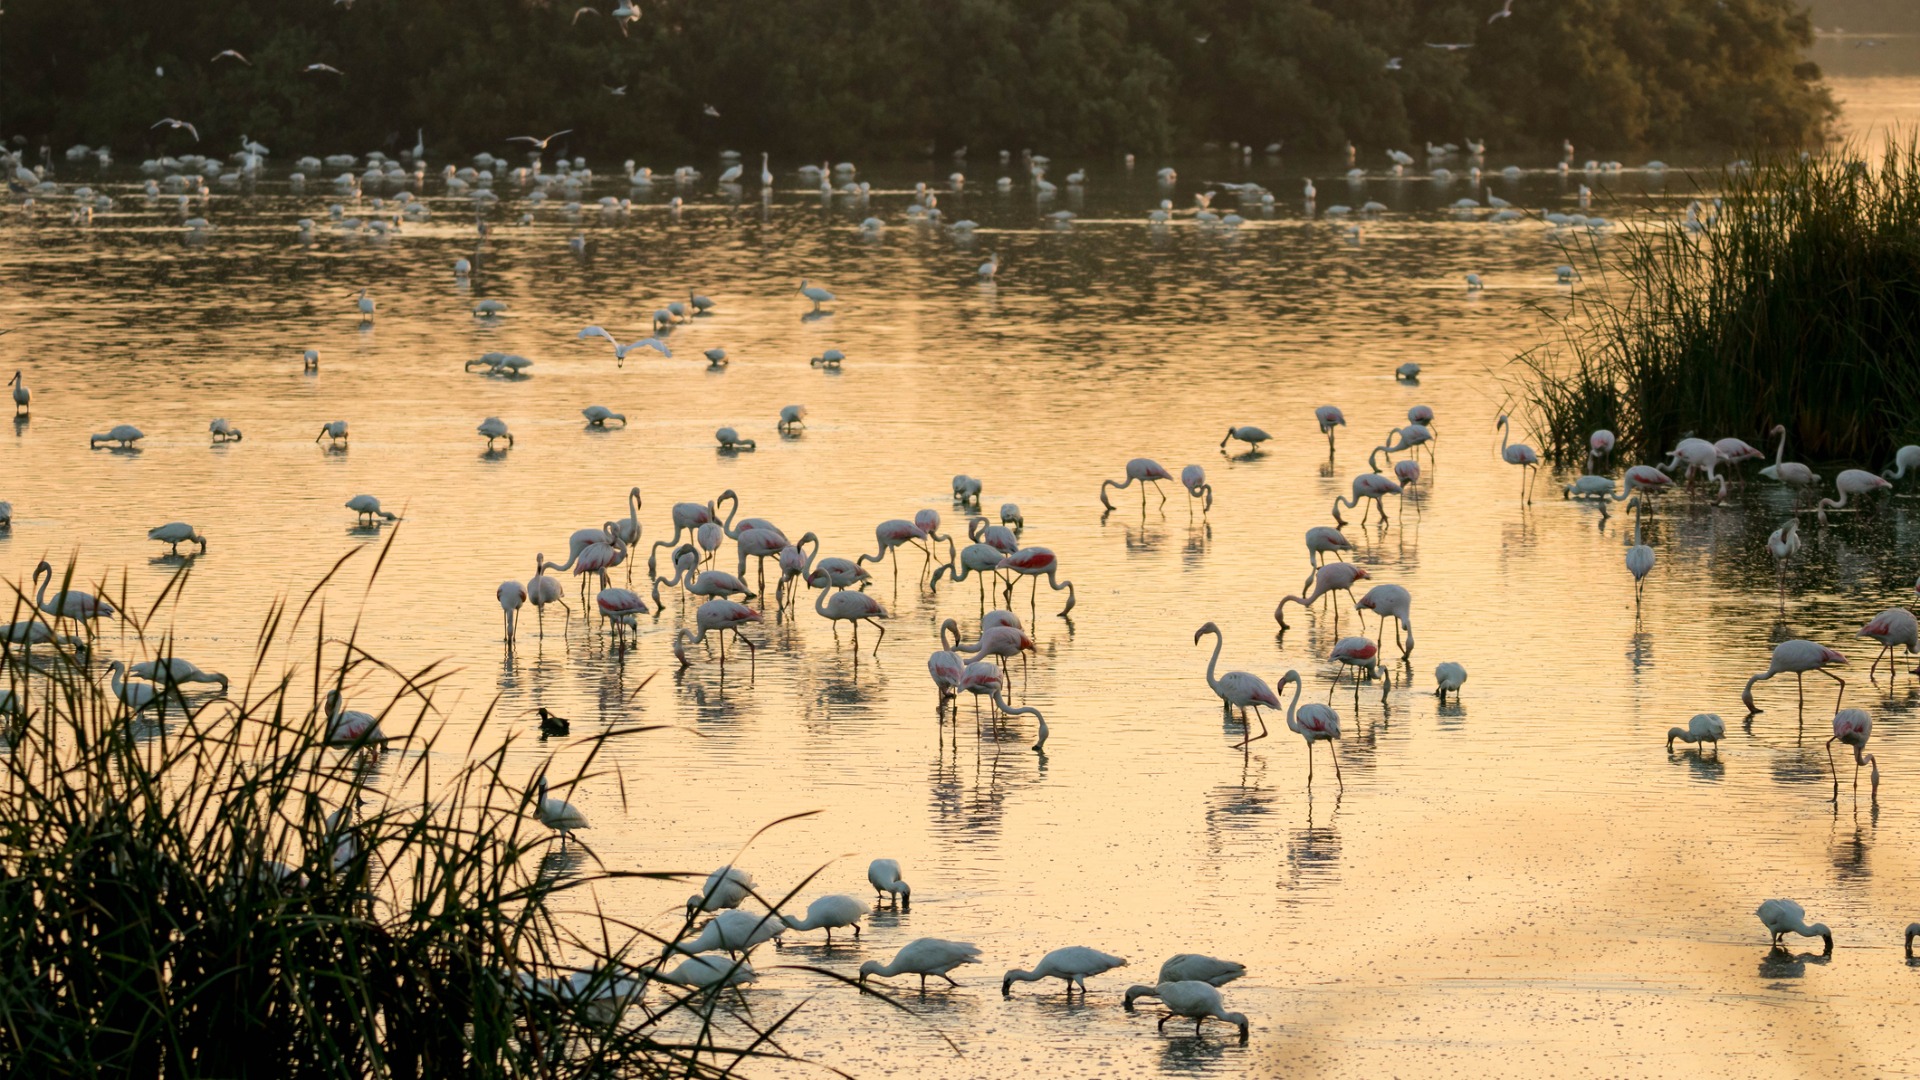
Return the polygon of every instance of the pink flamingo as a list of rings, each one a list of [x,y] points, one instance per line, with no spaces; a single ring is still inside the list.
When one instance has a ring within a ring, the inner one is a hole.
[[[573,573],[577,576],[582,576],[584,589],[584,574],[597,574],[603,589],[609,586],[607,571],[625,559],[627,552],[625,544],[617,537],[603,534],[602,539],[585,547],[574,561]]]
[[[1035,642],[1018,627],[1001,625],[983,627],[979,639],[971,644],[960,642],[957,623],[952,619],[946,619],[941,626],[941,641],[957,653],[973,653],[964,659],[969,663],[978,662],[990,656],[997,658],[1004,664],[1005,660],[1036,648]],[[947,641],[950,633],[953,641]]]
[[[1799,689],[1800,708],[1804,709],[1804,674],[1810,671],[1818,671],[1840,684],[1835,706],[1838,711],[1845,688],[1845,680],[1825,669],[1830,664],[1847,665],[1847,658],[1836,651],[1809,640],[1793,639],[1777,644],[1772,650],[1769,668],[1749,678],[1743,693],[1743,701],[1752,715],[1761,711],[1753,704],[1752,691],[1753,684],[1784,673],[1795,673]]]
[[[545,563],[543,559],[542,569],[550,569],[562,572],[571,572],[582,552],[591,545],[609,541],[608,528],[604,525],[598,528],[587,528],[575,530],[569,537],[569,558],[564,564]]]
[[[1502,433],[1501,455],[1504,461],[1509,464],[1521,466],[1523,471],[1523,483],[1522,490],[1523,502],[1531,503],[1532,480],[1537,477],[1539,462],[1539,455],[1531,446],[1524,444],[1508,444],[1509,428],[1508,417],[1504,414],[1499,417],[1496,426]]]
[[[1340,513],[1341,507],[1354,508],[1363,499],[1373,499],[1373,504],[1368,511],[1377,507],[1385,524],[1387,517],[1382,499],[1389,494],[1402,494],[1402,489],[1397,482],[1377,473],[1357,475],[1352,482],[1352,493],[1350,497],[1334,499],[1332,513],[1338,526],[1344,526],[1346,522]],[[1362,525],[1366,522],[1367,511],[1363,511]]]
[[[1064,618],[1074,607],[1076,600],[1073,583],[1069,580],[1062,582],[1055,579],[1058,569],[1057,558],[1051,550],[1043,547],[1027,547],[1003,558],[995,569],[1030,577],[1033,581],[1034,595],[1037,599],[1037,586],[1041,577],[1045,577],[1053,591],[1067,590],[1069,594],[1065,607],[1056,614]],[[1006,602],[1010,605],[1014,583],[1010,582],[1006,589]]]
[[[1419,425],[1428,429],[1430,436],[1437,439],[1437,433],[1433,429],[1434,413],[1431,407],[1424,405],[1416,405],[1409,408],[1406,415],[1410,423]]]
[[[37,589],[35,601],[40,610],[54,616],[56,620],[66,618],[90,627],[91,620],[104,617],[111,618],[115,616],[115,609],[111,603],[92,594],[70,589],[71,577],[64,581],[51,601],[45,597],[46,590],[53,581],[53,568],[47,560],[41,560],[36,567],[33,577],[37,580],[44,576]]]
[[[1345,417],[1337,406],[1323,405],[1315,409],[1315,418],[1321,433],[1327,437],[1329,444],[1329,458],[1333,457],[1335,449],[1333,427],[1346,425]]]
[[[1290,595],[1283,598],[1275,610],[1275,616],[1282,629],[1290,628],[1284,619],[1284,607],[1289,601],[1299,604],[1304,608],[1309,607],[1322,596],[1334,591],[1348,591],[1350,598],[1353,582],[1370,577],[1365,569],[1356,565],[1342,561],[1334,563],[1323,564],[1312,573],[1307,581],[1311,583],[1311,591],[1305,596]]]
[[[886,559],[890,553],[894,554],[894,572],[896,587],[898,578],[898,564],[897,547],[910,543],[921,548],[929,563],[931,559],[931,551],[925,545],[927,533],[912,521],[901,519],[891,519],[876,525],[875,534],[880,547],[875,555],[860,555],[855,562],[862,564],[870,562],[877,563]]]
[[[954,554],[954,545],[951,534],[940,534],[938,530],[942,520],[938,512],[930,508],[917,511],[913,520],[916,526],[920,527],[926,534],[929,544],[945,542],[949,549],[949,559],[947,565],[950,569]]]
[[[973,543],[961,549],[951,562],[935,569],[930,587],[935,587],[943,574],[950,574],[956,583],[971,574],[979,580],[981,604],[984,608],[985,596],[985,580],[988,575],[994,575],[999,583],[998,568],[1005,555],[999,548],[983,543]]]
[[[1822,525],[1827,524],[1826,510],[1830,508],[1837,509],[1845,508],[1851,496],[1865,496],[1878,491],[1891,489],[1891,483],[1883,477],[1864,470],[1848,469],[1841,472],[1836,479],[1836,488],[1840,496],[1838,500],[1823,498],[1817,503],[1817,518]]]
[[[527,599],[535,606],[542,638],[544,634],[544,607],[558,602],[570,618],[570,608],[564,603],[562,586],[557,580],[545,574],[546,565],[543,553],[536,556],[536,575],[526,583]]]
[[[648,570],[650,576],[656,572],[657,553],[662,548],[671,549],[680,542],[682,532],[691,534],[703,524],[718,523],[724,528],[730,525],[738,509],[738,496],[729,488],[706,504],[687,502],[675,503],[671,509],[671,519],[675,529],[672,535],[653,544],[650,550]],[[724,520],[717,515],[717,505],[721,502],[728,502],[732,504]]]
[[[784,551],[796,545],[778,532],[761,529],[747,529],[740,532],[737,537],[738,558],[737,577],[744,578],[746,560],[751,557],[757,559],[758,582],[763,593],[765,561],[769,558],[780,559]],[[797,544],[803,545],[812,541],[817,547],[818,537],[809,531],[801,537]]]
[[[795,581],[804,582],[811,574],[820,543],[817,537],[810,532],[805,534],[800,542],[784,547],[778,555],[777,562],[780,576],[776,586],[776,612],[784,611],[788,603],[788,586]],[[793,585],[794,592],[798,591],[799,585]],[[812,545],[809,549],[808,540]]]
[[[1223,716],[1231,721],[1233,709],[1239,708],[1241,724],[1247,725],[1247,711],[1251,709],[1261,728],[1259,736],[1251,735],[1251,725],[1247,726],[1248,736],[1236,746],[1244,749],[1254,740],[1267,737],[1267,729],[1259,709],[1263,706],[1279,709],[1282,704],[1271,688],[1257,676],[1245,671],[1230,671],[1216,678],[1216,669],[1224,644],[1224,636],[1215,623],[1209,621],[1195,632],[1194,641],[1197,645],[1203,636],[1212,633],[1217,640],[1206,671],[1206,682],[1223,703]]]
[[[1428,444],[1432,438],[1432,433],[1428,428],[1417,423],[1409,423],[1408,425],[1391,429],[1386,442],[1374,449],[1369,456],[1369,466],[1373,471],[1378,472],[1377,455],[1382,452],[1391,454],[1411,450],[1417,452],[1418,447]],[[1427,447],[1431,455],[1431,446]],[[1395,442],[1396,435],[1400,441]]]
[[[1838,710],[1833,720],[1833,736],[1827,741],[1826,748],[1834,783],[1834,802],[1838,794],[1837,771],[1833,762],[1832,745],[1836,740],[1853,749],[1855,757],[1854,791],[1857,798],[1858,772],[1861,765],[1871,765],[1871,795],[1877,796],[1879,778],[1876,755],[1863,754],[1872,731],[1872,718],[1867,711],[1859,709]]]
[[[505,640],[511,646],[515,639],[515,629],[517,611],[527,600],[526,590],[518,581],[508,580],[498,587],[496,594],[505,618]]]
[[[380,742],[386,740],[376,717],[364,712],[345,709],[340,690],[328,690],[324,706],[327,719],[327,744],[334,745]]]
[[[1820,475],[1812,472],[1806,465],[1796,462],[1783,462],[1787,432],[1784,425],[1776,424],[1769,431],[1769,436],[1778,435],[1775,464],[1760,469],[1760,475],[1777,481],[1797,491],[1804,491],[1816,487],[1821,481]]]
[[[596,604],[603,618],[614,623],[618,635],[624,629],[636,628],[636,615],[647,613],[647,606],[637,594],[627,588],[603,587],[596,598]]]
[[[1911,611],[1901,606],[1884,610],[1858,632],[1856,636],[1870,637],[1884,646],[1870,668],[1870,681],[1874,681],[1875,670],[1882,659],[1888,660],[1891,676],[1897,676],[1897,668],[1893,660],[1892,650],[1895,645],[1905,645],[1909,656],[1920,652],[1920,623]]]
[[[1146,507],[1146,497],[1145,486],[1150,483],[1161,496],[1161,505],[1165,504],[1166,496],[1159,486],[1159,481],[1170,481],[1174,479],[1166,469],[1151,459],[1135,458],[1126,463],[1126,477],[1124,481],[1103,481],[1100,491],[1100,501],[1107,510],[1115,509],[1107,497],[1107,489],[1123,490],[1137,481],[1141,483],[1142,509],[1144,514]]]
[[[1190,496],[1189,507],[1191,521],[1192,513],[1192,501],[1203,500],[1202,517],[1210,510],[1213,492],[1211,486],[1206,480],[1204,469],[1199,464],[1191,464],[1184,467],[1181,473],[1180,482]]]
[[[1713,443],[1719,464],[1730,467],[1736,477],[1744,484],[1744,477],[1738,472],[1738,466],[1749,460],[1764,459],[1764,452],[1736,437],[1728,437],[1717,440]]]
[[[1684,462],[1686,469],[1684,476],[1687,485],[1691,490],[1696,472],[1703,473],[1710,483],[1717,483],[1719,478],[1716,472],[1719,456],[1714,444],[1703,439],[1690,437],[1681,439],[1668,455],[1667,469],[1672,470]]]
[[[846,588],[862,584],[871,580],[871,575],[852,561],[838,557],[826,557],[818,560],[806,579],[808,586],[816,589],[837,588]]]
[[[1609,457],[1617,441],[1614,433],[1606,429],[1600,429],[1593,432],[1590,437],[1589,467],[1596,459]]]
[[[932,653],[928,660],[928,670],[938,692],[941,706],[957,694],[964,667],[959,657],[952,651],[943,648]]]
[[[879,632],[874,651],[876,655],[880,642],[884,640],[885,629],[877,620],[889,617],[877,600],[861,592],[844,589],[836,592],[822,591],[816,599],[816,613],[834,622],[847,621],[853,623],[854,645],[856,656],[858,652],[858,628],[862,621],[871,622]]]
[[[1371,588],[1356,604],[1356,610],[1364,611],[1373,610],[1381,619],[1380,639],[1383,645],[1385,622],[1389,619],[1396,619],[1396,643],[1401,645],[1403,658],[1409,656],[1414,646],[1414,638],[1410,618],[1410,593],[1403,587],[1396,584],[1380,584]],[[1403,628],[1405,633],[1404,645],[1400,641]],[[1364,630],[1364,618],[1361,625]]]
[[[721,639],[721,666],[725,663],[725,633],[730,632],[750,650],[750,664],[757,660],[757,650],[751,640],[744,637],[742,627],[748,623],[761,621],[761,613],[748,606],[726,598],[716,598],[702,603],[696,611],[696,623],[698,633],[683,627],[675,634],[674,654],[683,668],[690,665],[684,647],[689,644],[703,643],[711,630]]]
[[[1395,479],[1401,484],[1403,492],[1418,483],[1421,475],[1421,467],[1417,459],[1409,458],[1394,462],[1393,469]]]
[[[1339,552],[1351,549],[1351,545],[1338,528],[1323,526],[1315,526],[1306,531],[1305,542],[1310,557],[1310,566],[1317,567],[1322,563],[1322,555],[1333,554],[1343,562],[1345,556],[1339,556]]]
[[[1349,637],[1338,640],[1329,658],[1343,666],[1336,671],[1332,686],[1337,688],[1341,673],[1349,669],[1353,671],[1357,693],[1361,670],[1365,670],[1369,677],[1382,673],[1378,663],[1378,648],[1372,640],[1364,637]]]
[[[1312,746],[1319,741],[1327,742],[1342,792],[1344,787],[1334,742],[1341,738],[1339,715],[1330,706],[1318,703],[1299,704],[1302,688],[1302,680],[1297,670],[1289,670],[1280,678],[1279,689],[1282,693],[1289,683],[1294,684],[1295,692],[1288,706],[1286,722],[1288,728],[1304,738],[1309,757],[1309,788],[1313,778],[1313,761]]]
[[[969,540],[996,548],[1003,554],[1012,554],[1020,548],[1016,532],[1005,524],[995,525],[989,523],[985,517],[975,517],[969,520]]]

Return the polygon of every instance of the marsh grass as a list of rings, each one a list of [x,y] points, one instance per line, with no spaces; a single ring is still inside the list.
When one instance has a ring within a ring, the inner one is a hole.
[[[1898,446],[1920,435],[1920,152],[1911,140],[1890,142],[1877,168],[1847,148],[1804,158],[1772,159],[1728,176],[1716,221],[1696,229],[1679,219],[1621,232],[1606,255],[1589,243],[1589,260],[1600,268],[1593,288],[1578,287],[1570,309],[1553,314],[1558,339],[1519,356],[1519,394],[1531,407],[1545,452],[1562,463],[1580,460],[1593,429],[1612,429],[1631,460],[1654,461],[1689,431],[1709,439],[1735,435],[1772,451],[1767,432],[1776,422],[1787,427],[1790,456],[1884,465]]]
[[[229,696],[173,692],[138,717],[110,693],[97,656],[81,641],[5,647],[0,682],[18,695],[0,761],[0,1055],[9,1075],[711,1077],[758,1057],[787,1057],[774,1037],[793,1012],[760,1023],[744,1004],[649,981],[646,1000],[611,1022],[603,994],[669,956],[666,940],[600,909],[593,887],[623,878],[684,878],[686,874],[609,870],[577,839],[565,847],[531,816],[535,773],[509,774],[508,734],[490,706],[467,741],[448,736],[434,698],[447,667],[398,672],[359,648],[355,629],[330,637],[322,592],[350,561],[344,557],[297,608],[275,602],[260,624],[251,671],[233,678]],[[378,710],[382,728],[413,732],[383,745],[328,746],[325,689],[352,691],[375,675],[396,687]],[[121,626],[100,629],[164,658],[171,644],[147,629],[191,573],[183,567],[144,615],[127,611],[122,578]],[[569,744],[586,752],[576,777],[553,784],[560,798],[586,777],[622,777],[592,770],[601,747],[652,728],[621,728]],[[533,988],[584,971],[570,994]],[[42,618],[28,598],[15,596],[15,621]]]

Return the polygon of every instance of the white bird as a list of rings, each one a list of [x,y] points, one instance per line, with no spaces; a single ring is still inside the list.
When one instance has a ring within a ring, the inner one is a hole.
[[[864,962],[859,968],[858,981],[863,984],[869,976],[891,977],[903,974],[919,976],[923,993],[928,975],[943,978],[952,986],[960,985],[947,974],[962,965],[979,963],[980,950],[975,944],[924,937],[915,940],[900,949],[893,960],[885,964],[872,960]]]
[[[755,440],[743,438],[732,427],[723,427],[716,430],[715,437],[720,449],[729,451],[738,450],[754,451],[758,448]]]
[[[1157,984],[1196,981],[1215,987],[1223,986],[1243,976],[1247,970],[1244,964],[1218,959],[1201,954],[1175,954],[1161,965]],[[1123,1008],[1131,1012],[1134,1000],[1143,997],[1158,997],[1157,986],[1135,985],[1128,988],[1123,999]]]
[[[226,49],[214,55],[209,62],[217,62],[224,58],[230,58],[238,60],[244,65],[252,66],[245,56],[233,49]]]
[[[627,344],[620,343],[609,331],[597,325],[585,327],[576,335],[577,339],[596,337],[605,338],[613,347],[617,365],[622,363],[628,354],[640,348],[652,348],[666,358],[672,358],[672,353],[669,347],[657,337],[646,337]]]
[[[16,416],[28,414],[32,393],[23,380],[23,373],[17,370],[15,374],[9,381],[12,399],[16,407]]]
[[[870,912],[870,905],[845,893],[820,897],[809,904],[804,920],[784,915],[780,918],[788,929],[799,931],[826,929],[827,941],[831,944],[831,933],[834,928],[851,928],[856,939],[860,938],[860,920]]]
[[[571,133],[572,129],[565,129],[551,134],[543,138],[539,138],[528,136],[518,136],[510,137],[505,141],[521,141],[529,143],[535,148],[541,150],[546,150],[550,141],[562,135]]]
[[[1635,586],[1636,608],[1640,601],[1645,579],[1655,565],[1655,554],[1652,548],[1641,541],[1641,515],[1636,514],[1632,546],[1625,556],[1625,565],[1634,578]],[[1628,510],[1637,510],[1642,504],[1640,497],[1636,495],[1629,501]]]
[[[803,404],[791,404],[781,407],[777,429],[783,433],[792,431],[795,427],[802,428],[806,427],[804,420],[807,414],[807,407]]]
[[[200,141],[197,130],[192,123],[172,118],[164,118],[150,126],[150,130],[165,125],[173,129],[185,128],[192,135],[196,142]]]
[[[324,63],[313,63],[305,66],[304,71],[309,72],[319,72],[332,73],[337,75],[342,73],[339,69],[331,65]]]
[[[495,441],[503,438],[507,440],[509,449],[513,446],[514,440],[504,421],[497,417],[487,417],[476,429],[477,434],[484,436],[487,440],[487,450],[493,450]]]
[[[690,914],[700,911],[713,912],[737,907],[750,895],[754,883],[752,875],[731,865],[727,865],[717,869],[708,876],[701,892],[689,896],[685,905]]]
[[[1717,744],[1725,735],[1725,725],[1720,715],[1709,713],[1701,713],[1691,717],[1686,728],[1676,726],[1670,728],[1667,737],[1667,750],[1671,754],[1673,742],[1677,740],[1692,744],[1714,743],[1717,752]]]
[[[209,430],[214,442],[242,441],[242,434],[239,429],[233,427],[226,418],[214,418],[209,425]]]
[[[1128,960],[1084,946],[1070,946],[1054,950],[1045,955],[1033,970],[1009,969],[1003,977],[1003,996],[1011,995],[1011,984],[1017,981],[1030,982],[1052,977],[1061,978],[1066,985],[1069,996],[1076,986],[1085,994],[1084,980],[1115,968],[1127,966]]]
[[[801,295],[812,302],[816,311],[820,310],[820,305],[835,300],[835,294],[823,288],[816,286],[810,286],[807,279],[802,279],[798,290]]]
[[[674,951],[692,954],[719,951],[735,954],[743,953],[767,941],[777,938],[787,929],[774,914],[759,916],[736,909],[720,912],[710,919],[697,936],[675,943]]]
[[[1490,15],[1487,21],[1489,25],[1503,18],[1508,18],[1512,16],[1512,8],[1514,0],[1505,0],[1503,7]]]
[[[559,833],[565,846],[574,831],[590,828],[586,816],[571,804],[561,799],[549,797],[549,785],[544,773],[538,779],[536,800],[533,815],[536,820]]]
[[[911,887],[902,879],[899,861],[892,859],[882,858],[871,861],[868,872],[868,879],[876,891],[876,896],[880,897],[891,894],[902,913],[910,909]]]
[[[371,299],[367,288],[363,288],[359,291],[356,307],[363,320],[371,320],[375,311],[375,302]]]
[[[110,665],[110,688],[113,696],[137,713],[153,706],[161,699],[161,693],[158,687],[148,684],[123,682],[127,667],[123,661],[115,660]]]
[[[1257,451],[1262,443],[1269,440],[1273,437],[1259,427],[1250,425],[1229,426],[1219,448],[1224,450],[1228,442],[1237,440],[1247,443],[1251,451]]]
[[[118,443],[121,449],[130,449],[136,441],[144,438],[144,432],[130,424],[121,424],[115,426],[105,433],[90,434],[90,448],[96,448],[100,442]]]
[[[505,640],[510,644],[515,640],[518,609],[528,600],[526,588],[517,581],[507,580],[499,586],[496,593],[498,601],[503,610],[505,622]]]
[[[591,405],[581,411],[590,426],[603,427],[611,420],[618,420],[624,427],[627,422],[626,415],[619,413],[615,413],[601,405]]]
[[[130,674],[135,677],[176,687],[186,683],[217,683],[224,693],[228,688],[230,679],[224,674],[204,671],[188,660],[172,657],[161,660],[137,662],[128,669]]]
[[[378,498],[364,493],[353,497],[345,504],[345,508],[354,511],[359,519],[370,522],[373,517],[380,517],[390,522],[399,520],[398,516],[383,510]],[[344,422],[340,422],[344,426]]]
[[[197,543],[202,555],[206,550],[206,541],[189,523],[175,521],[148,530],[148,539],[170,543],[172,553],[177,554],[178,544],[185,542]]]
[[[1773,648],[1768,669],[1751,677],[1744,688],[1742,698],[1751,713],[1759,713],[1753,702],[1752,689],[1754,684],[1784,673],[1795,673],[1799,691],[1800,706],[1804,709],[1804,674],[1810,671],[1818,671],[1840,684],[1835,707],[1839,710],[1845,689],[1845,680],[1825,669],[1829,664],[1846,665],[1848,661],[1845,656],[1814,641],[1803,639],[1792,639],[1780,643]]]
[[[1772,943],[1779,947],[1783,935],[1790,932],[1807,937],[1822,937],[1825,942],[1826,952],[1830,953],[1832,949],[1832,935],[1825,923],[1817,923],[1810,926],[1805,923],[1805,909],[1798,903],[1789,899],[1768,899],[1757,908],[1755,913],[1772,936]]]
[[[656,978],[685,987],[712,991],[728,987],[737,987],[756,981],[758,973],[744,960],[737,961],[725,956],[709,954],[690,957],[671,971],[656,972]]]
[[[1437,687],[1435,692],[1443,704],[1449,691],[1453,691],[1457,703],[1460,689],[1467,677],[1467,673],[1463,665],[1456,662],[1445,662],[1436,666],[1435,673]]]

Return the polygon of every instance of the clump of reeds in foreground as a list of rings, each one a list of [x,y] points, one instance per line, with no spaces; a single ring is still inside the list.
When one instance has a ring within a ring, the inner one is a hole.
[[[1526,378],[1519,392],[1532,406],[1547,453],[1563,462],[1585,454],[1588,435],[1598,427],[1615,431],[1631,460],[1652,460],[1689,432],[1710,439],[1735,435],[1761,446],[1773,424],[1781,424],[1802,457],[1884,465],[1897,447],[1920,433],[1920,152],[1913,141],[1895,141],[1875,166],[1845,147],[1825,154],[1765,160],[1730,175],[1717,212],[1621,232],[1594,288],[1579,289],[1572,309],[1559,318],[1560,340],[1518,357]]]
[[[439,667],[404,674],[378,664],[347,636],[328,638],[318,587],[296,613],[277,603],[261,625],[252,673],[233,679],[230,693],[189,709],[176,693],[136,717],[110,693],[98,659],[79,643],[6,644],[0,684],[16,694],[0,759],[0,1057],[8,1075],[436,1077],[465,1076],[719,1076],[748,1056],[781,1056],[770,1036],[786,1017],[762,1027],[733,1013],[736,1047],[714,1036],[713,1001],[655,982],[642,1004],[609,1011],[613,991],[632,993],[639,964],[665,955],[661,942],[585,902],[593,883],[644,874],[599,869],[554,873],[552,834],[529,817],[533,776],[506,776],[503,734],[490,716],[436,755],[430,721]],[[401,687],[380,711],[383,729],[411,725],[417,733],[391,746],[327,746],[324,695],[379,667]],[[143,621],[121,605],[128,625],[103,632],[102,642],[147,638]],[[15,624],[41,617],[30,602],[15,602]],[[311,672],[289,665],[292,650],[311,659]],[[566,991],[551,980],[584,971]],[[554,905],[570,893],[565,922]]]

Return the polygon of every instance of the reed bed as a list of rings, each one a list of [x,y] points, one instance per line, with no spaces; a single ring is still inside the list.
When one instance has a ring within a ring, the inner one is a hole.
[[[1520,395],[1531,408],[1546,454],[1563,463],[1580,459],[1595,428],[1612,429],[1631,460],[1653,461],[1689,432],[1711,439],[1734,435],[1772,450],[1769,429],[1780,423],[1802,458],[1885,464],[1899,445],[1920,439],[1920,207],[1920,147],[1911,140],[1891,142],[1876,167],[1848,147],[1817,155],[1768,159],[1728,174],[1718,207],[1695,220],[1668,218],[1652,227],[1622,231],[1604,255],[1589,241],[1597,281],[1577,288],[1571,308],[1554,315],[1558,338],[1518,357]]]
[[[252,668],[221,695],[168,689],[157,706],[135,715],[116,697],[84,638],[1,645],[0,684],[14,694],[0,761],[0,1055],[9,1075],[432,1077],[719,1077],[756,1058],[786,1058],[773,1037],[792,1012],[760,1023],[733,1002],[645,979],[646,962],[668,959],[667,941],[600,909],[593,886],[621,878],[686,876],[606,869],[577,838],[567,848],[530,814],[538,774],[509,775],[508,733],[490,706],[469,739],[448,737],[434,698],[447,668],[397,672],[327,626],[321,581],[297,608],[276,602],[261,621]],[[378,710],[382,729],[410,728],[404,739],[329,746],[324,692],[376,681],[396,686]],[[165,658],[171,645],[147,627],[189,575],[183,568],[143,618],[121,604],[120,634]],[[561,798],[590,771],[604,743],[651,729],[625,728],[587,738],[579,773],[552,785]],[[16,597],[16,637],[50,618]],[[608,993],[639,977],[647,997],[628,1003]],[[584,971],[568,992],[550,981]]]

